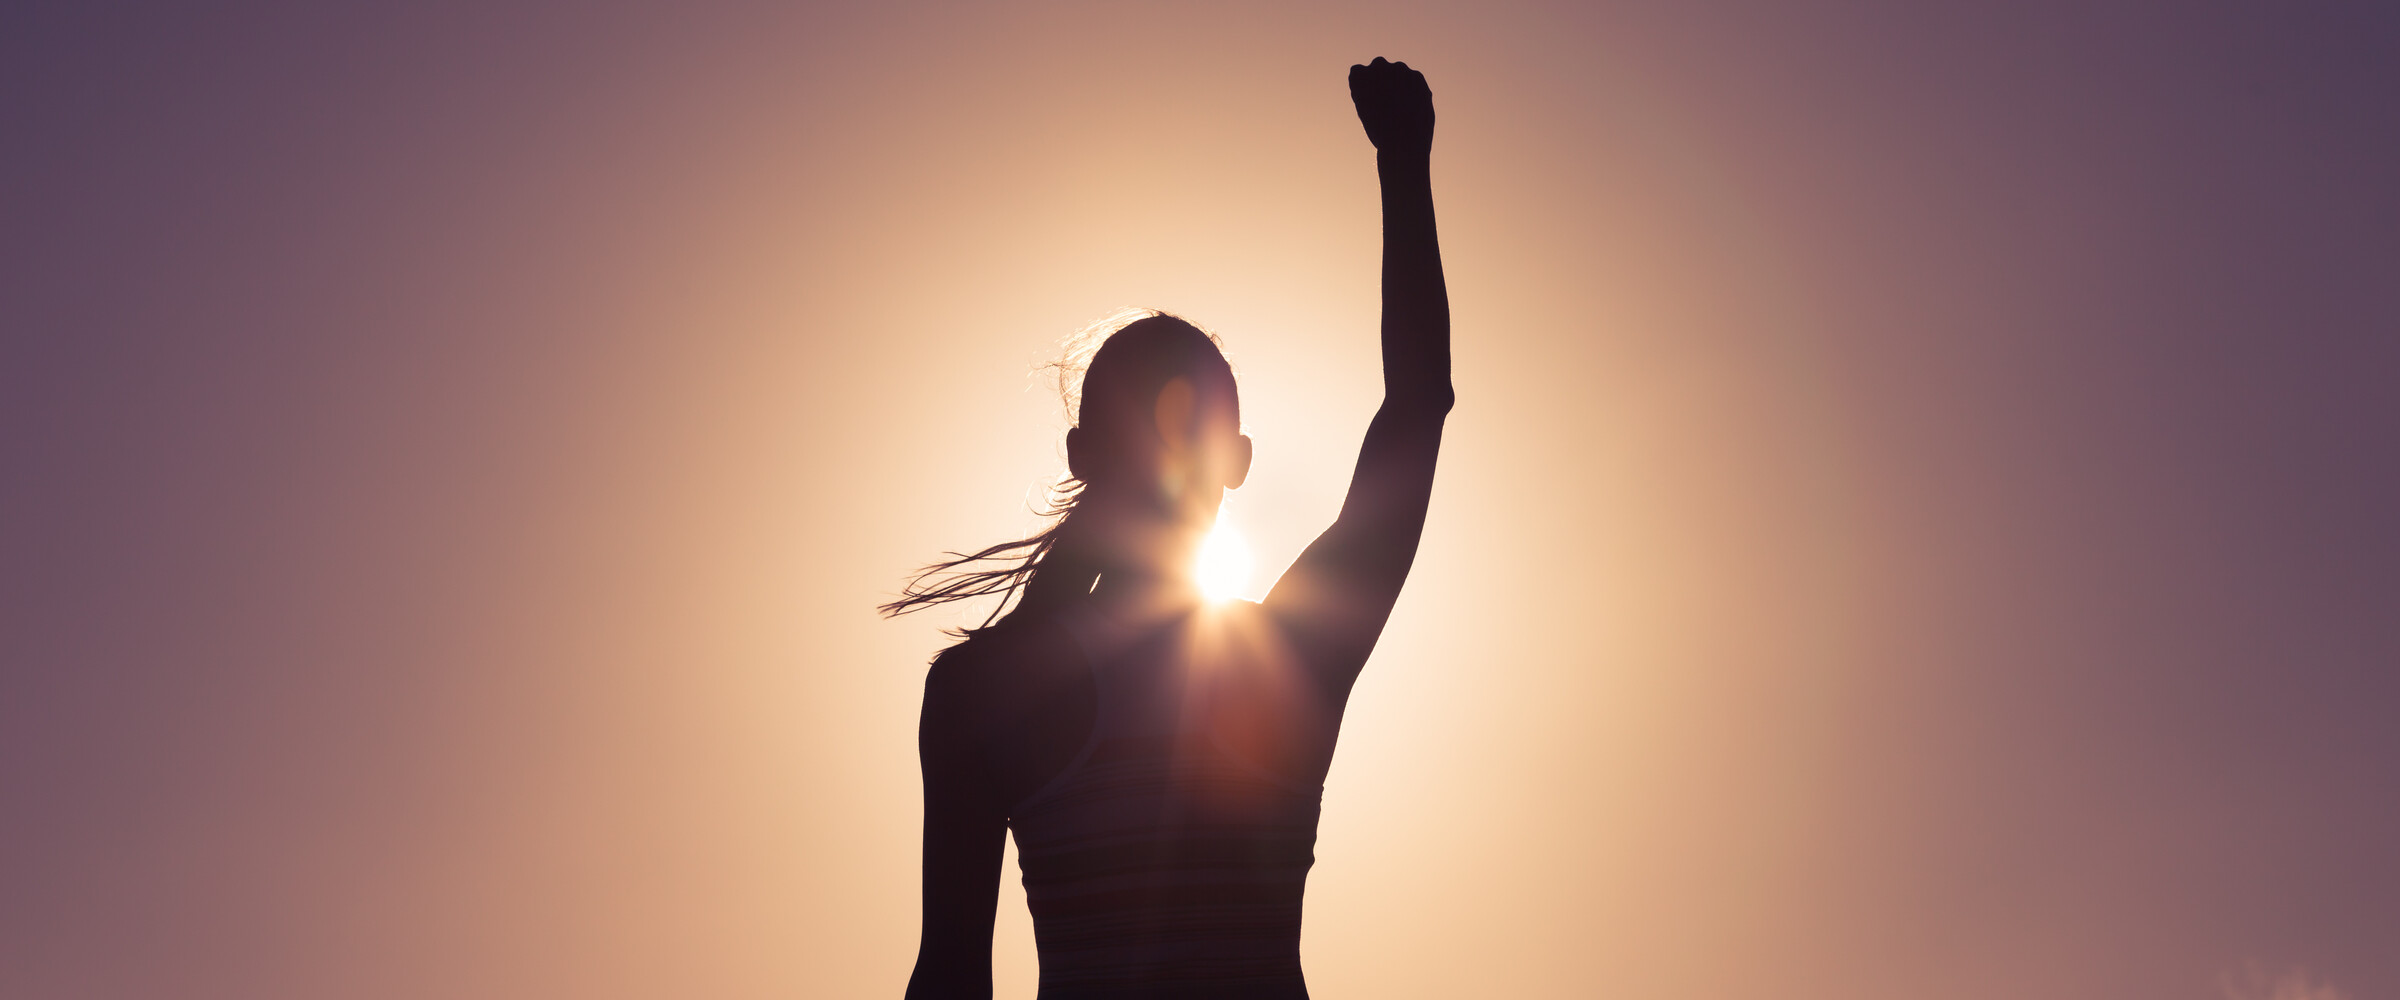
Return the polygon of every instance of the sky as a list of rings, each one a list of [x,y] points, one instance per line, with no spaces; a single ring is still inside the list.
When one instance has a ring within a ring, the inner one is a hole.
[[[1065,422],[1038,369],[1082,325],[1127,305],[1173,310],[1220,334],[1239,373],[1257,466],[1226,509],[1257,555],[1253,597],[1333,516],[1378,390],[1374,163],[1342,87],[1347,65],[1384,54],[1427,72],[1440,114],[1433,173],[1454,312],[1456,406],[1417,570],[1354,697],[1327,790],[1302,949],[1318,997],[2146,998],[2400,997],[2400,419],[2400,18],[2374,4],[1477,3],[539,4],[18,4],[0,22],[0,994],[14,998],[896,996],[917,937],[915,718],[925,662],[965,613],[877,618],[912,566],[1027,532]],[[1030,997],[1036,965],[1010,860],[995,954],[1000,996]]]

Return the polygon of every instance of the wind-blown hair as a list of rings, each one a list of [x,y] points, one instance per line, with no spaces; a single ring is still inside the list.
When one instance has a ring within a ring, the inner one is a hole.
[[[1169,380],[1180,375],[1197,375],[1193,381],[1220,387],[1231,402],[1235,378],[1216,336],[1178,317],[1152,309],[1126,309],[1099,320],[1068,339],[1060,360],[1043,367],[1055,379],[1063,410],[1073,426],[1088,428],[1095,434],[1123,432],[1112,425],[1133,404],[1151,401]],[[1040,532],[969,553],[951,552],[911,576],[899,598],[877,608],[884,617],[892,617],[951,602],[1000,595],[1000,600],[976,627],[949,630],[961,638],[990,627],[1017,609],[1045,605],[1090,591],[1099,568],[1077,523],[1077,504],[1090,485],[1068,473],[1051,486],[1036,515],[1056,519]]]

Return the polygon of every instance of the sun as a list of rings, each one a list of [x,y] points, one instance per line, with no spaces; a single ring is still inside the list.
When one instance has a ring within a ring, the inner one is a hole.
[[[1211,601],[1224,601],[1239,597],[1243,588],[1248,584],[1252,568],[1251,552],[1246,542],[1227,517],[1221,515],[1201,546],[1195,566],[1196,579],[1204,595]]]

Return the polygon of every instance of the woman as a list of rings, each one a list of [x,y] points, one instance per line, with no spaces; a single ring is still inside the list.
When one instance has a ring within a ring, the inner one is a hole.
[[[1381,340],[1385,387],[1338,520],[1298,558],[1261,604],[1204,605],[1188,570],[1227,489],[1240,486],[1251,463],[1232,372],[1211,337],[1177,318],[1153,314],[1115,331],[1090,359],[1067,448],[1070,476],[1062,519],[1047,532],[929,568],[887,614],[978,595],[1023,593],[1015,608],[936,657],[929,672],[919,734],[925,798],[922,938],[909,998],[990,997],[990,946],[1005,836],[1014,828],[1040,955],[1042,1000],[1117,998],[1306,998],[1299,957],[1301,903],[1322,793],[1346,699],[1392,608],[1412,562],[1426,514],[1442,426],[1450,406],[1448,314],[1427,171],[1434,114],[1422,74],[1380,58],[1350,70],[1351,96],[1377,154],[1385,227]],[[968,572],[978,560],[1014,557],[1012,567]]]

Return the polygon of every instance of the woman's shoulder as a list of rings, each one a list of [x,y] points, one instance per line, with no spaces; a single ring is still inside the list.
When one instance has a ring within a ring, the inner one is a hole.
[[[960,641],[942,650],[933,657],[930,666],[934,673],[977,674],[1016,669],[1029,657],[1038,658],[1063,642],[1072,643],[1071,635],[1056,616],[1020,612],[1012,614],[989,626],[973,631]]]
[[[1080,654],[1070,631],[1052,617],[1019,613],[974,633],[937,654],[929,665],[926,683],[926,711],[973,715],[1010,714],[1009,708],[1039,694],[1057,679],[1082,677]]]

